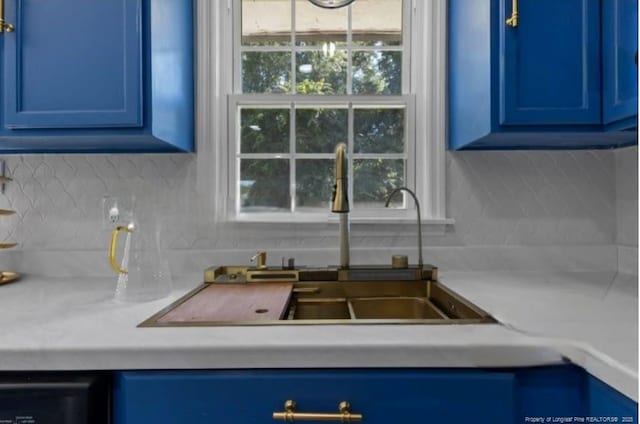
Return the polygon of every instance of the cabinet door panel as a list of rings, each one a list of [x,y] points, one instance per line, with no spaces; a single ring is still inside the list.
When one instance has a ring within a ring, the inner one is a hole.
[[[15,24],[15,32],[3,34],[4,48],[3,56],[4,126],[11,129],[34,128],[139,127],[142,123],[141,89],[141,0],[5,0],[5,14],[8,21]]]
[[[364,421],[370,424],[397,423],[415,424],[429,422],[449,423],[470,422],[512,423],[514,419],[514,380],[512,374],[475,371],[391,371],[379,370],[345,371],[284,371],[156,372],[120,372],[116,381],[115,404],[115,424],[150,422],[155,424],[170,423],[210,424],[215,423],[263,423],[274,422],[271,413],[284,410],[284,402],[290,399],[296,401],[298,412],[337,412],[339,401],[350,401],[351,412],[364,414]]]
[[[587,387],[587,393],[588,411],[590,416],[603,417],[617,417],[619,422],[638,423],[638,404],[593,376],[588,376]]]
[[[638,85],[637,74],[638,68],[635,62],[635,56],[638,49],[638,7],[637,0],[607,0],[602,2],[603,29],[603,115],[605,124],[631,117],[637,116]]]
[[[600,80],[600,6],[598,0],[519,0],[519,25],[515,28],[508,27],[504,22],[511,14],[511,1],[500,0],[500,21],[498,26],[500,35],[500,89],[501,102],[500,125],[600,124],[601,119]]]

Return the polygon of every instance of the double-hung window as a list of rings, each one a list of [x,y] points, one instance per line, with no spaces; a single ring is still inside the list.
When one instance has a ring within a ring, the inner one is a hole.
[[[425,98],[430,86],[424,82],[432,73],[416,75],[428,61],[423,60],[431,49],[418,34],[424,33],[424,13],[416,13],[416,0],[356,0],[348,6],[336,9],[323,9],[306,0],[228,0],[222,31],[217,33],[218,43],[226,52],[218,53],[216,67],[227,77],[219,79],[222,88],[227,85],[225,135],[219,140],[227,145],[215,152],[223,154],[224,174],[218,176],[218,191],[224,193],[224,214],[227,219],[270,222],[327,221],[335,178],[334,153],[337,143],[347,145],[349,193],[352,220],[413,216],[411,199],[398,196],[392,204],[396,209],[385,209],[385,201],[393,189],[404,186],[414,189],[424,200],[426,218],[442,218],[444,202],[439,206],[434,184],[427,181],[434,175],[428,156],[435,153],[425,138],[428,134]]]

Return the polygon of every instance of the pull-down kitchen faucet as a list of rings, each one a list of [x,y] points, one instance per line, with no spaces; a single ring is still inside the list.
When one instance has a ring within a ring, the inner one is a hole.
[[[339,226],[340,238],[340,267],[344,269],[349,268],[349,213],[347,168],[346,151],[347,147],[344,143],[340,143],[336,146],[335,173],[335,183],[332,197],[331,212],[340,214]]]

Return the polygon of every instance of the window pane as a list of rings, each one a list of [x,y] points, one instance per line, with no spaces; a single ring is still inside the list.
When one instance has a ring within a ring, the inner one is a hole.
[[[291,53],[285,52],[246,52],[242,54],[242,91],[245,93],[289,93],[291,86]]]
[[[290,210],[289,177],[289,160],[281,159],[241,159],[240,186],[241,212],[261,212],[272,211],[287,212]]]
[[[241,113],[241,153],[289,153],[290,116],[290,109],[252,109],[242,108]]]
[[[353,52],[353,93],[362,95],[373,94],[398,95],[402,93],[402,53],[394,51],[375,51],[371,52]]]
[[[342,94],[346,94],[346,85],[347,53],[343,50],[337,50],[332,55],[328,53],[327,55],[320,51],[310,52],[300,52],[296,54],[296,58],[297,68],[296,72],[297,90],[299,94],[323,95]]]
[[[291,0],[242,0],[242,46],[279,46],[290,45],[291,39]]]
[[[402,0],[356,0],[352,5],[352,38],[356,46],[398,46],[402,44]]]
[[[327,9],[316,6],[307,0],[296,0],[296,29],[296,45],[301,46],[323,46],[323,44],[332,42],[339,47],[343,47],[346,43],[346,37],[348,21],[348,8]]]
[[[386,199],[393,189],[400,187],[405,185],[405,161],[402,159],[364,159],[362,160],[353,160],[353,166],[354,180],[353,184],[354,198],[354,208],[384,208]],[[399,199],[392,203],[397,205]],[[399,196],[400,201],[403,197]]]
[[[354,109],[354,123],[355,139],[354,151],[357,153],[404,153],[405,127],[405,109],[395,108],[393,109]]]
[[[330,153],[334,152],[336,143],[348,141],[348,113],[347,109],[296,109],[296,153]]]
[[[323,160],[304,159],[296,161],[296,206],[298,210],[302,208],[327,208],[328,212],[332,193],[335,173],[333,160]]]

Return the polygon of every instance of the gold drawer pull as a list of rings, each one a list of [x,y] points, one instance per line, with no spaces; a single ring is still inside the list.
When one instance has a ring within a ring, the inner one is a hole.
[[[363,414],[354,414],[350,412],[350,406],[349,402],[343,401],[339,404],[339,413],[307,413],[295,412],[296,403],[292,400],[287,400],[284,405],[285,412],[273,412],[273,419],[287,422],[304,421],[335,421],[344,423],[357,422],[361,422],[363,418]]]

